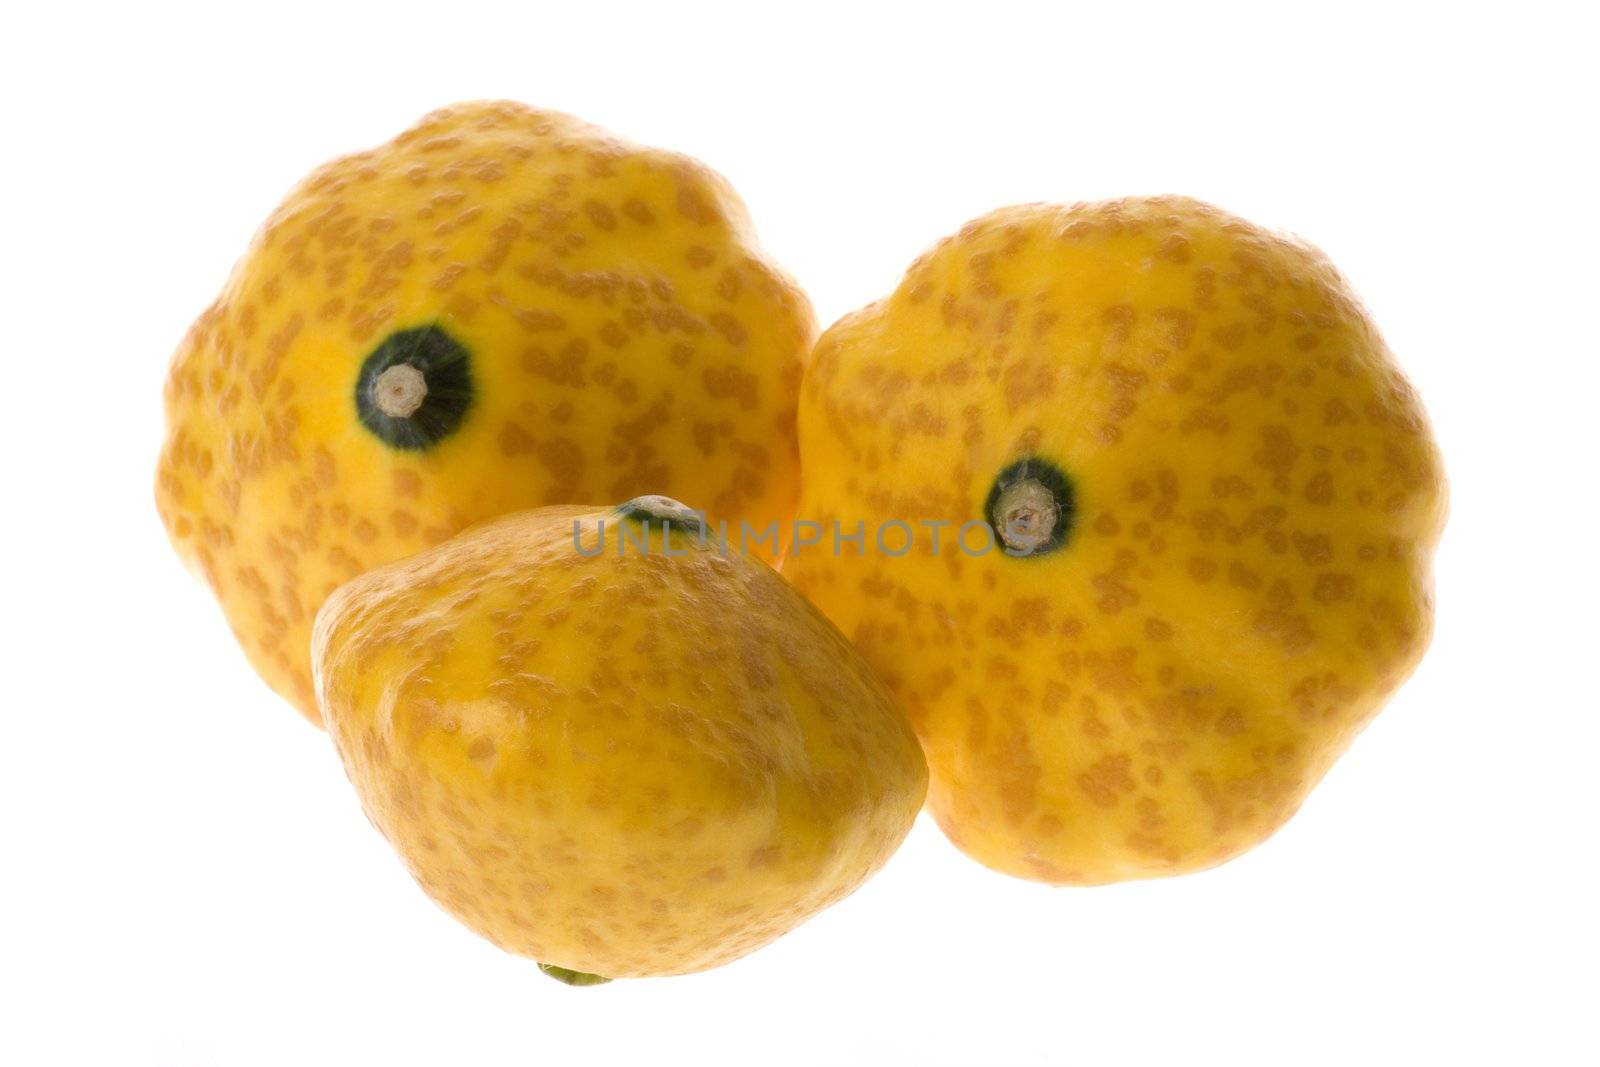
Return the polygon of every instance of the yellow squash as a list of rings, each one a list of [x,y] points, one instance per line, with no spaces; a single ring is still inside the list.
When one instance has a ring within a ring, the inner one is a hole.
[[[701,502],[713,516],[763,527],[791,516],[798,482],[793,418],[802,360],[816,329],[806,298],[758,251],[744,207],[722,179],[686,157],[631,145],[569,117],[506,102],[443,109],[384,146],[335,161],[314,172],[269,219],[215,303],[197,321],[175,355],[166,389],[167,432],[156,489],[160,513],[179,554],[208,581],[252,662],[271,685],[315,721],[307,652],[312,617],[331,589],[373,566],[408,555],[482,519],[535,505],[605,501],[661,490]]]
[[[327,726],[368,814],[431,896],[461,921],[502,948],[535,958],[566,981],[686,973],[726,963],[761,946],[847,894],[884,863],[906,835],[923,801],[928,773],[916,740],[887,693],[839,632],[766,566],[704,538],[700,519],[672,500],[647,496],[614,509],[550,508],[509,516],[350,582],[328,599],[316,623],[314,660]]]
[[[1430,558],[1446,511],[1442,466],[1419,403],[1348,287],[1318,251],[1189,199],[1162,198],[1005,209],[973,222],[915,262],[894,295],[840,321],[821,338],[801,391],[802,517],[823,523],[823,541],[790,557],[785,572],[859,647],[902,700],[924,744],[931,769],[930,806],[948,836],[976,859],[1005,872],[1054,883],[1094,883],[1196,870],[1239,854],[1278,828],[1421,657],[1431,632]],[[833,539],[834,521],[849,535],[865,523],[865,552]]]

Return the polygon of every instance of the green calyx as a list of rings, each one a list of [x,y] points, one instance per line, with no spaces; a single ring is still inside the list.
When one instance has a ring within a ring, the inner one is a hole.
[[[401,451],[421,452],[429,450],[458,430],[473,402],[475,388],[467,349],[436,323],[389,334],[365,359],[357,376],[354,394],[356,414],[363,426],[386,445]]]
[[[599,975],[574,970],[551,964],[539,963],[538,967],[545,974],[565,984],[572,986],[592,986],[610,983],[612,979]]]

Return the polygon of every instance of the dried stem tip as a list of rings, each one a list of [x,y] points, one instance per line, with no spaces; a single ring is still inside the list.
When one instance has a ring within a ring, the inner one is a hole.
[[[1049,543],[1058,521],[1060,508],[1056,495],[1038,479],[1025,478],[1002,490],[996,503],[997,534],[1006,549],[1014,554],[1026,555]]]
[[[408,363],[396,363],[383,371],[372,384],[372,399],[378,409],[391,418],[400,419],[408,418],[420,408],[428,394],[428,383],[422,371]]]

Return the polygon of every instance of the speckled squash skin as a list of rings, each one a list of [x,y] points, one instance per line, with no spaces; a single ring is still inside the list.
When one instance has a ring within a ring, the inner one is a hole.
[[[1199,870],[1241,853],[1277,829],[1418,661],[1431,635],[1430,559],[1446,513],[1442,466],[1419,403],[1362,308],[1320,252],[1189,199],[1157,198],[1002,210],[973,222],[916,261],[893,296],[839,321],[822,336],[801,390],[802,517],[850,528],[865,519],[869,552],[832,555],[827,541],[789,559],[784,573],[849,635],[900,698],[924,744],[931,770],[930,808],[953,842],[998,871],[1052,883],[1089,884]],[[980,518],[997,473],[1024,456],[1051,462],[1073,482],[1076,512],[1063,545],[1039,556],[966,555],[949,544],[957,524]],[[902,559],[871,551],[872,529],[886,519],[950,521],[937,555],[927,528]]]
[[[654,491],[694,500],[715,516],[760,526],[791,517],[797,486],[794,398],[816,325],[806,297],[759,252],[744,207],[723,180],[690,158],[630,144],[569,117],[509,103],[479,103],[440,110],[384,146],[337,160],[312,173],[268,220],[218,299],[196,322],[175,355],[165,392],[168,433],[159,462],[157,503],[175,548],[211,586],[250,659],[270,685],[316,722],[308,661],[311,619],[330,590],[375,565],[401,558],[486,518],[545,503],[602,503]],[[363,362],[389,336],[432,325],[469,353],[472,399],[457,429],[423,450],[396,449],[361,423],[354,397]]]
[[[653,525],[650,554],[617,550],[618,511],[558,506],[503,518],[342,586],[321,609],[313,639],[317,684],[329,731],[368,814],[433,899],[468,926],[504,949],[573,970],[615,978],[688,973],[727,963],[767,943],[849,893],[886,861],[908,832],[925,798],[928,771],[916,739],[887,692],[842,635],[764,563],[678,531],[667,556]],[[587,558],[574,548],[573,522],[582,523],[581,545],[593,551],[601,519],[607,526],[604,552]]]

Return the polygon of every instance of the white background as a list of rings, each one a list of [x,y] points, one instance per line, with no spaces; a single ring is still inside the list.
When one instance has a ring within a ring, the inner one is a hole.
[[[1294,5],[909,5],[900,15],[877,5],[507,4],[497,9],[444,0],[433,5],[207,4],[192,10],[28,4],[3,16],[0,260],[5,667],[0,689],[0,1061],[9,1064],[643,1064],[1596,1063],[1596,729],[1596,402],[1600,282],[1593,30],[1576,24],[1580,5]],[[633,139],[695,153],[729,176],[749,203],[768,248],[809,288],[823,322],[889,291],[916,252],[970,217],[1009,202],[1181,191],[1310,238],[1329,252],[1366,300],[1431,411],[1453,482],[1453,515],[1438,557],[1438,637],[1423,667],[1280,835],[1227,867],[1188,878],[1087,890],[1049,889],[980,870],[923,820],[889,868],[852,898],[743,962],[700,976],[569,990],[481,942],[425,900],[362,816],[328,744],[252,676],[209,597],[170,553],[151,504],[161,382],[171,350],[286,188],[322,159],[387,139],[438,104],[501,95],[576,113]]]

